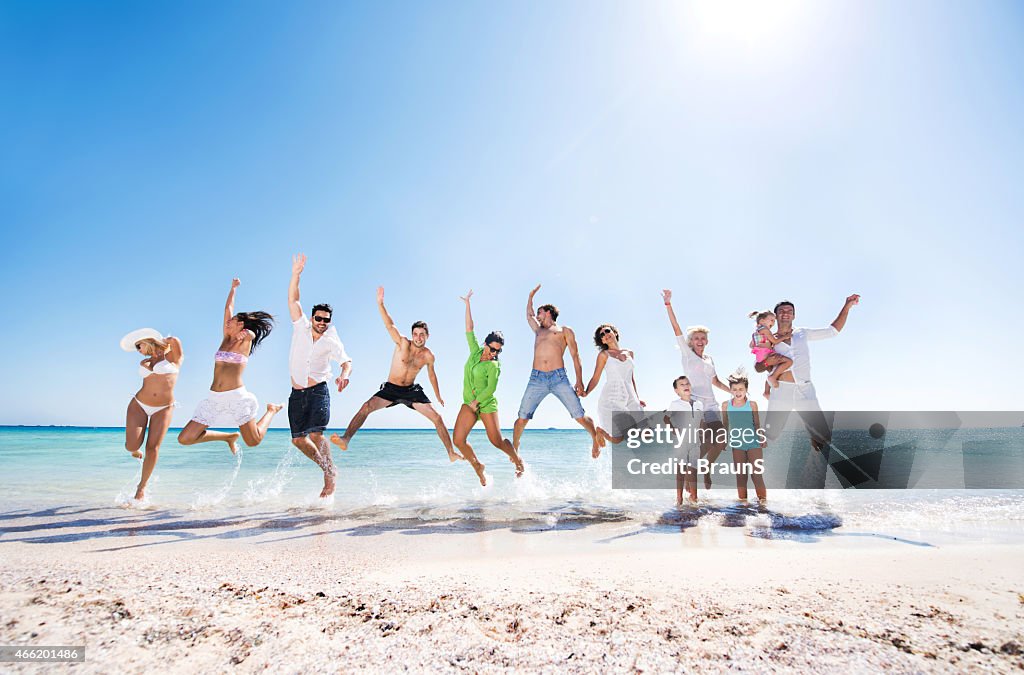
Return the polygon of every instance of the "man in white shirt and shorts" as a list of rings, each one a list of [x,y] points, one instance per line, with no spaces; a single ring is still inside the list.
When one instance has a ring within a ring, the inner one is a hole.
[[[848,296],[837,317],[829,326],[821,328],[792,328],[796,309],[789,300],[780,301],[773,310],[779,323],[776,337],[783,341],[775,345],[776,352],[793,360],[793,367],[779,377],[779,387],[772,389],[766,388],[765,395],[769,400],[765,421],[765,431],[769,440],[776,440],[783,430],[791,411],[796,411],[800,416],[811,438],[811,444],[815,451],[824,452],[827,461],[828,446],[831,441],[831,424],[820,408],[810,373],[809,342],[835,337],[845,326],[850,309],[859,302],[860,296],[855,294]],[[759,372],[763,372],[766,368],[760,363],[754,367]]]
[[[289,367],[292,389],[288,403],[288,416],[293,445],[318,465],[324,471],[324,485],[320,498],[334,494],[337,472],[327,443],[322,435],[330,421],[330,394],[327,384],[332,375],[330,361],[337,361],[341,367],[341,372],[335,383],[340,393],[347,387],[353,361],[347,354],[334,326],[330,326],[334,313],[330,305],[318,304],[313,307],[310,319],[304,315],[299,299],[299,281],[306,262],[306,256],[300,254],[294,257],[288,296],[288,305],[293,327],[293,332],[289,356]]]

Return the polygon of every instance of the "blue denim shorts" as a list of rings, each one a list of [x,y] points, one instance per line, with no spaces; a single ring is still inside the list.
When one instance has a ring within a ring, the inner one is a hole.
[[[554,394],[566,408],[573,419],[578,419],[584,417],[585,413],[579,398],[569,381],[564,367],[556,370],[545,372],[534,369],[531,373],[529,382],[523,396],[518,414],[519,419],[531,419],[543,399],[550,394]]]
[[[293,389],[289,397],[288,406],[288,412],[289,424],[292,438],[298,438],[314,433],[322,433],[329,423],[330,413],[330,394],[326,382],[322,382],[312,387],[301,389]]]

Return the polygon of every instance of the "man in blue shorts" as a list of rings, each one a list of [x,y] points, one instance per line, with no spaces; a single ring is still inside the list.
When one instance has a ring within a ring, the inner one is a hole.
[[[592,457],[597,458],[605,441],[597,431],[592,419],[586,415],[579,398],[585,392],[582,383],[582,368],[574,332],[568,327],[559,326],[556,322],[559,312],[555,305],[545,304],[534,312],[533,301],[540,284],[530,292],[527,305],[527,320],[535,335],[535,345],[533,367],[528,385],[523,397],[514,427],[513,445],[518,452],[522,433],[543,399],[549,394],[554,394],[562,403],[575,421],[585,428],[592,438]],[[575,387],[569,383],[564,364],[564,354],[567,347],[573,360],[576,382]]]

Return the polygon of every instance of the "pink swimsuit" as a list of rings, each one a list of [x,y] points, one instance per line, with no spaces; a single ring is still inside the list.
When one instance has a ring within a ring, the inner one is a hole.
[[[239,353],[228,351],[217,351],[215,354],[215,362],[221,362],[241,364],[247,363],[248,357]]]
[[[763,361],[771,354],[775,352],[769,344],[768,341],[759,331],[755,331],[752,337],[752,340],[755,346],[750,350],[755,356],[757,364]]]

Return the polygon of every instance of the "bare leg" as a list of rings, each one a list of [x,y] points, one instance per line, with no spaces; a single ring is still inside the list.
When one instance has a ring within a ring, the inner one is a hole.
[[[454,443],[474,469],[482,486],[486,486],[485,465],[478,460],[472,447],[468,442],[468,434],[477,421],[477,414],[467,405],[463,404],[460,409],[454,426]]]
[[[148,418],[144,411],[133,398],[128,405],[126,416],[126,435],[125,448],[134,457],[138,459],[142,459],[143,455],[140,451],[145,436]]]
[[[516,422],[514,423],[512,443],[515,450],[518,452],[520,445],[522,435],[526,427],[530,420],[522,418],[517,418]]]
[[[451,438],[440,414],[430,404],[414,403],[412,408],[420,413],[433,423],[438,434],[447,451],[449,461],[454,462],[465,458],[456,452],[453,446]]]
[[[710,468],[715,462],[725,447],[725,443],[707,443],[702,445],[702,449],[701,456],[707,458],[709,470],[704,476],[704,485],[705,489],[711,489],[712,483],[712,474]],[[717,436],[717,429],[724,428],[721,422],[713,422],[706,427],[713,430]]]
[[[517,478],[522,476],[525,468],[523,463],[518,453],[510,440],[501,436],[497,412],[493,413],[481,413],[480,418],[483,423],[487,433],[488,439],[492,445],[506,454],[515,466],[516,474]]]
[[[322,433],[312,433],[307,436],[292,438],[292,444],[324,471],[324,486],[320,495],[321,499],[334,493],[335,488],[337,471],[330,454],[329,446],[324,439]]]
[[[735,473],[737,492],[737,497],[741,500],[747,500],[747,473]],[[747,461],[746,451],[733,449],[732,454],[734,466],[734,470],[745,470]]]
[[[231,432],[209,431],[207,426],[199,423],[194,420],[190,420],[178,435],[178,440],[179,444],[188,446],[193,444],[217,441],[222,441],[227,443],[232,454],[236,454],[238,450],[237,442],[240,435],[238,432]]]
[[[259,445],[263,440],[271,422],[274,416],[281,410],[283,406],[275,404],[268,403],[266,411],[259,421],[250,420],[239,427],[243,440],[248,447],[254,447]]]
[[[685,478],[687,489],[691,503],[697,503],[697,476],[695,470],[691,468],[687,470]]]
[[[757,498],[761,502],[766,501],[766,488],[763,475],[755,470],[751,476]],[[747,451],[747,459],[753,464],[758,460],[763,459],[763,448],[756,448]]]
[[[684,474],[682,468],[677,468],[676,479],[676,493],[677,497],[676,502],[677,507],[683,505],[684,485]]]
[[[160,447],[172,420],[172,414],[173,408],[169,407],[155,413],[149,420],[148,435],[145,454],[140,481],[134,499],[139,500],[143,499],[146,486],[155,468],[157,461]]]
[[[790,358],[777,354],[771,354],[762,361],[767,367],[772,368],[766,382],[769,385],[773,388],[778,387],[778,377],[790,369],[793,363]]]
[[[342,450],[347,450],[348,444],[353,437],[371,413],[391,405],[391,402],[378,396],[374,395],[364,403],[351,420],[343,436],[336,434],[331,434],[330,441],[336,445]]]
[[[585,428],[592,438],[592,458],[596,458],[600,456],[602,446],[606,444],[605,439],[598,433],[593,421],[589,416],[584,416],[575,420],[575,421]]]

